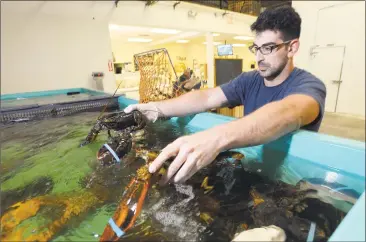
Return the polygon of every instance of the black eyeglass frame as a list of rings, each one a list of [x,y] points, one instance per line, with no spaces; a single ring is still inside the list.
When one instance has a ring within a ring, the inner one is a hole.
[[[274,49],[276,49],[284,45],[290,44],[289,43],[293,40],[289,40],[279,44],[265,44],[259,47],[255,46],[254,44],[250,46],[249,47],[250,52],[254,53],[252,54],[257,54],[258,49],[263,55],[268,55],[272,53]],[[265,48],[270,48],[267,50],[263,48]]]

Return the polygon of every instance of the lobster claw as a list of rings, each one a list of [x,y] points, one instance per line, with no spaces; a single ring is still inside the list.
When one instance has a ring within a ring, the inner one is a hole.
[[[91,134],[89,134],[85,140],[80,144],[80,147],[82,147],[90,143],[95,140],[96,136],[97,135]]]
[[[150,183],[151,176],[147,169],[147,165],[138,170],[138,174],[137,177],[133,178],[130,183],[127,187],[124,193],[121,201],[113,217],[109,219],[108,223],[101,237],[100,236],[100,241],[116,241],[121,237],[130,229],[134,226],[135,222],[141,211]],[[142,174],[145,179],[141,180],[142,176],[139,176]]]
[[[101,130],[102,128],[100,121],[99,119],[88,134],[84,141],[80,144],[80,147],[84,146],[94,141]]]

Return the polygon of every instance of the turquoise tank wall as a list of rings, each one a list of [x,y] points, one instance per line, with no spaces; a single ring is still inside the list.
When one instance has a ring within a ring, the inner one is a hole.
[[[71,88],[69,89],[49,90],[45,91],[33,92],[17,93],[11,94],[7,94],[1,95],[1,100],[8,100],[20,98],[33,98],[40,97],[57,95],[66,94],[69,92],[75,92],[86,93],[94,95],[106,95],[106,93],[98,91],[82,88]]]

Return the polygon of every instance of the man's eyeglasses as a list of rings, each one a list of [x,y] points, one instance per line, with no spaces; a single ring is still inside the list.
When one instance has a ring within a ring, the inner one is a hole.
[[[291,40],[278,44],[265,44],[260,47],[259,47],[255,45],[250,46],[249,49],[253,54],[257,54],[258,49],[263,55],[267,55],[271,53],[272,53],[273,50],[287,44],[291,42]]]

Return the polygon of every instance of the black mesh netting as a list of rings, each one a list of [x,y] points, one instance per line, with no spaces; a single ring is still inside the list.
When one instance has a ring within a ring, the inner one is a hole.
[[[89,111],[100,111],[106,108],[106,111],[118,109],[118,96],[115,97],[110,97],[92,100],[79,101],[55,104],[37,105],[32,105],[17,107],[8,108],[4,109],[2,108],[0,112],[0,122],[4,123],[33,120],[46,118],[51,117],[57,117],[71,115],[77,113]]]

